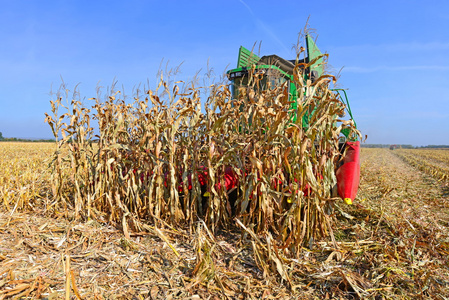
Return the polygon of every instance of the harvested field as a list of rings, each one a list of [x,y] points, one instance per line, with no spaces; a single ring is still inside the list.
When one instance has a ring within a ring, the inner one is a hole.
[[[2,201],[0,208],[0,299],[260,299],[295,299],[366,298],[370,299],[399,298],[447,299],[449,292],[449,206],[448,183],[421,171],[400,158],[400,152],[381,149],[363,149],[361,186],[354,206],[347,206],[341,201],[333,210],[335,242],[329,238],[311,242],[296,259],[281,262],[273,267],[284,268],[290,281],[282,280],[281,276],[266,274],[260,268],[252,247],[259,247],[249,235],[253,233],[250,228],[242,232],[240,224],[227,231],[218,231],[214,235],[200,222],[196,224],[197,229],[194,233],[185,228],[174,228],[166,224],[156,228],[150,224],[140,232],[125,231],[93,220],[77,221],[69,214],[51,209],[48,165],[53,144],[15,143],[0,143],[0,194]]]

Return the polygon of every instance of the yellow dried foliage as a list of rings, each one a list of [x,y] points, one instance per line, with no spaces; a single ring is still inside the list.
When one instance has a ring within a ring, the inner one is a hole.
[[[71,298],[91,299],[134,298],[151,296],[155,299],[170,298],[237,298],[241,296],[256,299],[288,299],[294,297],[301,299],[344,299],[348,297],[366,299],[411,299],[415,298],[440,299],[449,294],[449,274],[447,270],[449,254],[449,196],[446,184],[433,179],[401,160],[396,152],[383,149],[362,149],[362,175],[358,201],[352,206],[337,206],[333,218],[334,242],[329,238],[314,242],[313,249],[300,248],[297,258],[288,257],[275,238],[275,233],[259,234],[253,224],[246,225],[239,218],[235,221],[243,234],[238,234],[235,229],[213,233],[203,221],[195,222],[195,231],[166,224],[156,227],[144,224],[144,230],[139,232],[128,231],[128,237],[115,228],[96,222],[64,218],[59,214],[45,214],[36,206],[52,204],[50,174],[45,172],[54,146],[50,144],[12,143],[0,143],[2,183],[8,182],[8,189],[18,191],[24,185],[34,186],[37,197],[30,195],[19,213],[19,205],[12,214],[16,198],[10,198],[9,212],[4,205],[0,205],[0,298],[52,298],[63,299],[68,293]],[[30,180],[13,181],[9,174],[19,173],[17,178]],[[29,174],[43,174],[40,181]],[[35,212],[25,211],[35,208]]]
[[[439,149],[428,150],[430,149],[401,149],[394,152],[394,153],[401,157],[405,161],[409,164],[430,175],[434,177],[439,180],[449,182],[449,150],[443,149],[437,150]]]
[[[336,182],[335,167],[340,158],[339,143],[341,129],[349,128],[354,136],[359,134],[351,122],[338,120],[346,108],[336,93],[331,91],[330,86],[335,77],[325,74],[314,82],[302,80],[304,69],[299,63],[295,68],[295,80],[291,82],[299,92],[296,108],[292,108],[288,85],[284,83],[267,90],[259,88],[263,78],[250,69],[249,85],[240,89],[239,98],[233,98],[227,84],[220,83],[198,88],[192,83],[172,82],[161,74],[157,87],[133,94],[133,101],[127,101],[124,95],[113,87],[105,97],[97,96],[84,104],[76,90],[72,96],[64,84],[51,104],[53,113],[46,118],[58,141],[58,147],[53,160],[52,184],[55,188],[54,199],[59,208],[79,219],[95,219],[120,225],[127,236],[130,230],[141,229],[144,223],[188,227],[194,232],[197,227],[194,223],[202,219],[211,232],[234,225],[237,217],[240,224],[254,231],[259,237],[254,247],[255,256],[266,257],[274,265],[269,269],[287,279],[286,272],[282,271],[278,256],[295,257],[303,244],[313,248],[314,242],[328,235],[332,221],[324,211],[336,200],[332,198],[331,191]],[[240,179],[232,201],[225,187],[225,175],[228,168]],[[201,173],[207,181],[206,187],[200,185]],[[302,121],[306,114],[310,124],[305,128]]]
[[[0,195],[1,203],[11,212],[24,209],[33,209],[33,205],[36,205],[36,200],[46,198],[49,193],[50,186],[49,177],[50,173],[49,165],[54,152],[56,148],[54,143],[36,143],[14,142],[2,142],[0,145]]]

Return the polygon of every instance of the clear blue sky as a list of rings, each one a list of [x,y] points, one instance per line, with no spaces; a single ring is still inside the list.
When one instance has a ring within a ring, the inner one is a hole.
[[[368,137],[367,143],[390,143],[419,145],[438,144],[449,144],[449,0],[362,1],[252,1],[248,0],[204,1],[113,1],[40,1],[0,0],[0,131],[6,137],[43,138],[52,137],[49,126],[44,123],[44,112],[50,112],[49,91],[58,87],[62,77],[71,89],[79,82],[81,95],[87,98],[95,96],[95,88],[98,82],[106,88],[115,77],[129,95],[138,83],[154,82],[162,59],[174,67],[183,62],[179,78],[190,79],[200,69],[205,70],[208,61],[218,78],[227,68],[235,67],[240,44],[250,49],[255,42],[262,42],[260,55],[276,54],[285,58],[295,58],[292,47],[297,41],[298,34],[310,16],[310,25],[318,35],[317,44],[322,51],[330,54],[329,61],[336,71],[342,69],[339,85],[348,89],[352,109],[359,127]]]

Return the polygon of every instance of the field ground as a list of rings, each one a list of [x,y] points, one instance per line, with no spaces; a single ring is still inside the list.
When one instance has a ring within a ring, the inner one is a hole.
[[[47,165],[52,149],[52,144],[0,143],[0,273],[0,299],[62,299],[179,299],[314,299],[351,298],[449,299],[449,185],[443,174],[449,165],[448,152],[438,152],[438,158],[427,156],[427,162],[432,161],[439,169],[414,164],[405,157],[415,150],[362,149],[361,183],[358,198],[353,206],[345,206],[342,200],[335,209],[333,229],[335,244],[329,239],[312,243],[308,249],[304,248],[303,255],[287,263],[290,282],[264,275],[257,267],[248,237],[234,232],[223,232],[211,238],[206,229],[200,230],[205,236],[192,236],[189,232],[167,226],[160,229],[148,227],[148,231],[131,233],[128,238],[118,229],[93,221],[77,222],[57,211],[52,210]],[[209,265],[196,265],[196,255],[206,256]],[[204,242],[202,254],[194,252],[196,242]]]

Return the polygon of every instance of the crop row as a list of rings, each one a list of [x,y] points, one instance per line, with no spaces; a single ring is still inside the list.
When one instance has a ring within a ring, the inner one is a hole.
[[[440,150],[434,150],[430,151],[424,150],[399,150],[394,152],[406,162],[410,165],[424,172],[441,181],[449,181],[449,160],[442,159],[447,155],[446,151]]]
[[[449,151],[447,150],[427,149],[415,149],[417,150],[413,150],[414,155],[426,158],[427,159],[440,163],[444,164],[449,165]]]
[[[1,142],[0,147],[0,204],[10,211],[20,210],[26,208],[34,208],[30,200],[43,198],[49,191],[49,181],[48,167],[49,161],[56,146],[52,143],[45,143]]]

